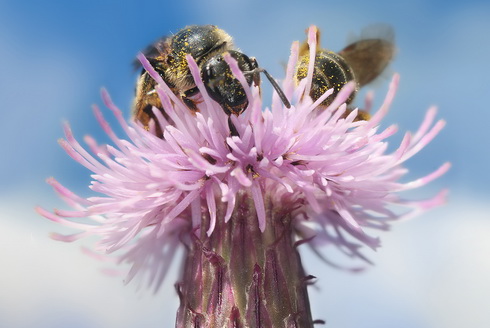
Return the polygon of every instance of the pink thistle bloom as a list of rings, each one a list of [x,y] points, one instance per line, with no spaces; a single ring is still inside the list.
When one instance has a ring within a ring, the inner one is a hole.
[[[238,135],[230,135],[228,117],[219,105],[209,97],[200,77],[199,69],[192,57],[188,56],[188,64],[202,98],[198,113],[192,113],[168,87],[143,56],[138,56],[144,67],[158,83],[157,90],[169,121],[158,110],[154,111],[163,132],[163,138],[159,138],[138,123],[127,123],[121,112],[111,100],[107,92],[102,92],[103,103],[112,111],[125,133],[124,138],[116,135],[95,105],[95,117],[114,144],[100,147],[90,136],[85,138],[89,151],[78,143],[67,124],[64,128],[66,138],[59,143],[72,158],[93,172],[91,189],[101,195],[87,198],[79,197],[52,178],[47,181],[72,209],[48,211],[38,207],[38,212],[49,219],[80,231],[73,235],[53,235],[54,239],[69,242],[92,235],[101,237],[94,250],[104,253],[119,251],[116,260],[132,264],[127,281],[141,271],[147,274],[148,282],[158,289],[178,247],[194,233],[205,226],[201,221],[204,216],[209,219],[204,232],[208,236],[218,233],[216,226],[234,219],[234,213],[244,194],[251,197],[259,230],[265,231],[268,223],[267,216],[271,207],[291,215],[297,240],[303,239],[317,250],[320,246],[333,244],[349,256],[367,260],[359,250],[364,245],[375,250],[379,245],[379,239],[369,234],[370,229],[387,230],[391,222],[414,215],[444,202],[446,190],[429,200],[415,201],[402,199],[398,193],[423,186],[445,173],[451,166],[447,163],[426,176],[410,182],[399,182],[408,171],[402,164],[421,150],[435,137],[445,124],[442,120],[435,122],[436,108],[429,109],[418,131],[414,134],[407,132],[396,151],[388,152],[386,139],[398,130],[394,125],[380,131],[379,124],[388,111],[397,89],[399,77],[395,75],[382,105],[369,121],[355,121],[357,109],[347,115],[345,102],[356,86],[348,83],[327,109],[321,111],[316,108],[331,92],[314,102],[308,95],[312,77],[312,67],[308,76],[296,86],[293,77],[295,65],[298,59],[298,42],[293,45],[282,87],[291,104],[290,108],[285,107],[277,95],[273,95],[271,108],[263,108],[259,87],[248,85],[235,60],[229,56],[225,58],[236,77],[241,81],[249,100],[249,106],[240,116],[230,116]],[[310,50],[315,48],[315,29],[309,29]],[[405,211],[394,210],[400,205]]]

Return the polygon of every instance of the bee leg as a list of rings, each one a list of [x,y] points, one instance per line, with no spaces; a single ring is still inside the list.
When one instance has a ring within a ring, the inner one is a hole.
[[[357,115],[355,119],[355,121],[363,121],[361,120],[367,121],[371,118],[371,114],[368,112],[363,110],[359,110]]]
[[[361,121],[367,121],[371,118],[371,114],[369,112],[359,109],[357,115],[354,120],[354,122]],[[340,117],[345,119],[353,110],[352,108],[347,108],[346,112]]]
[[[195,102],[191,99],[188,97],[191,97],[198,93],[199,91],[197,87],[195,87],[193,88],[188,90],[181,94],[181,98],[185,105],[194,112],[195,112],[199,111],[197,107]]]
[[[233,136],[239,136],[239,134],[236,128],[232,122],[231,120],[231,116],[228,116],[228,124],[230,131],[230,135]]]
[[[188,108],[194,112],[197,112],[198,110],[194,101],[189,98],[185,97],[181,97],[181,98],[183,102]]]
[[[254,58],[256,57],[250,57],[251,62],[252,70],[250,71],[252,75],[254,84],[256,86],[260,86],[260,72],[258,64],[256,59]]]
[[[144,113],[144,116],[139,114],[138,120],[143,124],[145,129],[149,131],[149,124],[150,120],[153,120],[154,124],[155,131],[154,132],[157,137],[162,138],[163,138],[163,132],[160,124],[157,118],[153,112],[153,110],[154,104],[149,103],[145,106],[142,111],[142,114]],[[162,113],[166,116],[167,116],[165,112],[162,108],[159,108]]]

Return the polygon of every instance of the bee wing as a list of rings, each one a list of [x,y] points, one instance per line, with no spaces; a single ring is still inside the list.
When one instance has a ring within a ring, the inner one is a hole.
[[[372,25],[363,30],[359,39],[349,45],[341,51],[339,53],[347,62],[352,68],[360,86],[366,85],[380,75],[393,58],[396,50],[394,43],[394,33],[392,27],[385,25]]]
[[[159,39],[155,42],[142,51],[145,56],[152,65],[153,67],[157,68],[158,63],[165,62],[167,56],[170,51],[170,37],[164,37]],[[141,68],[141,64],[138,59],[135,59],[132,64],[134,70],[138,70]]]

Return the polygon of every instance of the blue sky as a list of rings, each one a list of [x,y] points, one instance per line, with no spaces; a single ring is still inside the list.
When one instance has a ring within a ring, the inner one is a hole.
[[[304,29],[314,22],[323,30],[322,44],[334,50],[342,49],[350,32],[358,32],[369,24],[379,22],[390,24],[395,28],[399,52],[390,69],[401,73],[402,81],[395,108],[389,118],[399,123],[401,129],[414,129],[429,105],[438,104],[441,114],[449,123],[441,138],[434,142],[427,154],[414,160],[411,167],[415,174],[429,165],[434,166],[441,160],[450,160],[455,166],[445,178],[465,190],[487,189],[490,177],[478,173],[486,171],[486,161],[476,159],[488,155],[477,141],[484,139],[484,122],[488,121],[490,113],[484,109],[483,97],[488,89],[485,81],[490,69],[485,63],[488,46],[488,6],[484,2],[442,3],[427,1],[412,1],[395,5],[390,2],[363,3],[307,1],[300,5],[292,1],[262,3],[258,1],[188,1],[183,3],[158,1],[109,1],[74,3],[53,0],[44,2],[28,1],[3,1],[0,5],[2,27],[0,32],[2,67],[0,98],[3,117],[1,147],[10,155],[1,176],[9,188],[30,183],[37,177],[58,172],[67,165],[62,153],[52,141],[60,136],[60,122],[65,119],[77,123],[76,131],[98,135],[99,131],[90,114],[90,105],[98,100],[100,86],[108,88],[117,103],[128,109],[132,97],[135,77],[129,65],[135,53],[160,36],[171,33],[188,24],[215,23],[229,32],[243,51],[258,58],[261,64],[279,77],[283,74],[282,64],[286,61],[291,41],[304,39]],[[82,171],[74,165],[66,170],[66,179],[77,181]],[[382,95],[389,74],[387,78],[374,86],[376,91]],[[49,159],[32,161],[49,151]],[[23,174],[10,174],[13,170]]]
[[[378,265],[363,276],[350,276],[322,266],[309,265],[316,276],[319,270],[326,276],[323,287],[332,294],[317,297],[329,308],[315,310],[335,327],[417,327],[457,327],[442,323],[444,316],[431,316],[435,313],[489,301],[490,286],[478,277],[490,272],[488,253],[490,245],[482,240],[490,234],[488,198],[490,147],[487,124],[490,120],[488,101],[490,68],[487,57],[490,50],[490,4],[486,1],[298,1],[219,0],[201,1],[25,1],[2,0],[0,4],[0,113],[1,180],[0,199],[0,233],[5,235],[0,244],[0,257],[7,257],[12,270],[0,273],[13,280],[19,273],[39,295],[40,303],[32,303],[38,310],[40,318],[58,318],[53,313],[39,307],[47,291],[41,285],[57,286],[46,263],[56,272],[65,271],[67,276],[75,274],[55,265],[72,261],[80,284],[82,266],[88,280],[100,287],[108,285],[112,292],[125,298],[116,309],[131,312],[134,318],[116,322],[104,317],[104,312],[92,305],[97,294],[82,293],[72,285],[69,277],[64,277],[59,284],[74,294],[55,293],[55,301],[65,305],[66,318],[42,323],[47,327],[76,327],[63,321],[79,317],[78,327],[131,327],[136,325],[138,313],[126,310],[131,307],[141,309],[150,327],[161,327],[160,303],[175,296],[170,283],[167,295],[133,297],[135,289],[98,277],[97,263],[78,254],[80,244],[68,245],[45,241],[47,233],[58,228],[36,216],[32,209],[37,203],[53,208],[62,204],[43,180],[51,175],[83,195],[88,195],[89,172],[67,157],[55,141],[62,136],[61,121],[70,121],[77,136],[90,134],[100,141],[105,141],[91,111],[91,104],[100,103],[99,90],[103,86],[108,89],[116,103],[128,113],[136,77],[130,66],[135,54],[158,37],[174,32],[189,24],[216,24],[232,35],[237,45],[246,53],[253,56],[277,78],[281,78],[291,42],[304,39],[304,29],[314,23],[322,29],[322,45],[333,50],[342,50],[350,32],[358,32],[367,25],[379,22],[390,24],[395,29],[398,53],[389,71],[401,73],[401,86],[385,124],[397,123],[402,131],[416,129],[428,107],[434,104],[439,106],[439,116],[447,121],[447,127],[421,154],[408,162],[412,178],[427,174],[447,160],[453,163],[451,171],[416,196],[427,195],[441,188],[451,188],[449,204],[413,221],[396,226],[393,233],[382,235],[387,249],[370,256]],[[36,323],[20,322],[11,313],[4,314],[8,304],[22,304],[22,295],[29,295],[28,289],[0,295],[0,317],[22,327],[34,327]],[[468,278],[476,283],[459,291],[468,301],[438,307],[453,295],[445,295],[444,278],[449,285]],[[384,95],[390,75],[373,85],[378,103]],[[472,327],[489,326],[490,320],[475,312]],[[430,288],[432,300],[411,295],[422,286]],[[40,266],[45,269],[43,278],[37,279],[35,273]],[[35,253],[38,258],[31,266],[17,261],[31,261]],[[354,309],[358,316],[346,316],[346,308]],[[356,317],[369,318],[369,323],[356,322]],[[406,262],[395,262],[402,254],[407,254]],[[446,252],[459,245],[453,258]],[[345,285],[354,286],[344,293],[339,286]],[[385,292],[375,295],[373,285]],[[18,253],[7,251],[13,244]],[[1,289],[10,284],[5,278]],[[401,132],[392,142],[401,140]],[[396,275],[387,279],[387,271]],[[488,291],[483,296],[480,291],[488,287]],[[477,277],[467,277],[473,271]],[[485,255],[486,261],[476,260]],[[433,311],[426,310],[433,303]],[[391,312],[383,310],[388,305]]]

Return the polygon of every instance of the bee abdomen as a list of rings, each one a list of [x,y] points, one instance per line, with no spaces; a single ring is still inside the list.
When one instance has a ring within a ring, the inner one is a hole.
[[[321,50],[316,54],[310,97],[315,101],[321,97],[326,91],[333,88],[334,93],[320,104],[327,107],[346,83],[355,80],[355,76],[353,71],[344,58],[334,52]],[[306,77],[309,63],[309,54],[308,54],[301,57],[298,63],[295,76],[297,83]],[[349,103],[354,99],[355,93],[354,91],[347,100],[346,102]]]

